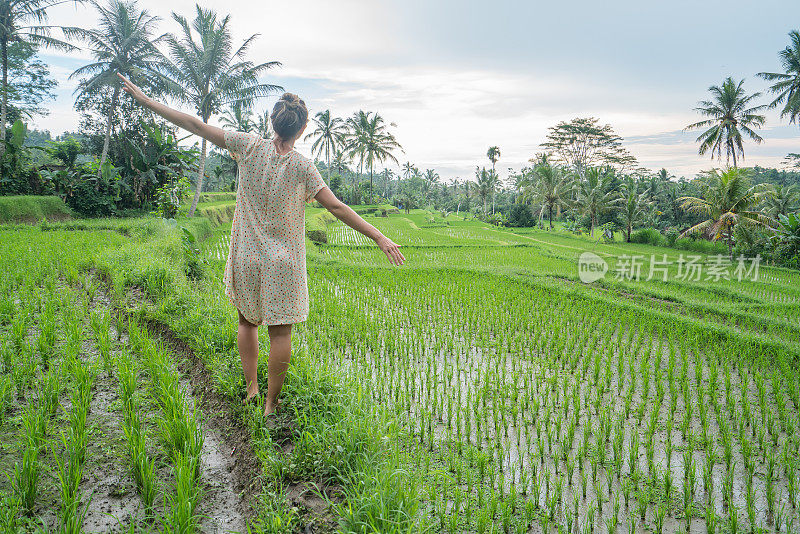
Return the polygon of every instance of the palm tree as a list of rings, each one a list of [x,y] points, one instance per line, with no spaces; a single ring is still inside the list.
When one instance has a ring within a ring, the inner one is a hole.
[[[524,174],[520,181],[521,197],[522,201],[536,202],[542,205],[539,215],[541,219],[547,209],[550,228],[554,228],[553,221],[553,211],[564,204],[568,186],[567,178],[561,169],[546,161],[537,165],[529,172]]]
[[[255,131],[257,127],[252,117],[252,111],[244,107],[241,102],[233,102],[220,118],[220,123],[224,126],[243,132],[251,132]]]
[[[597,167],[591,167],[586,170],[584,179],[577,184],[576,191],[576,198],[571,203],[582,215],[588,215],[590,220],[590,235],[594,236],[593,231],[597,225],[599,217],[620,204],[621,200],[610,184],[613,178],[613,174],[610,170]]]
[[[0,104],[0,156],[5,150],[6,129],[8,118],[8,104],[9,44],[13,42],[26,42],[32,45],[68,51],[78,49],[74,45],[54,38],[50,36],[50,30],[59,26],[47,25],[47,9],[73,0],[0,0],[0,65],[2,72],[2,80]],[[60,27],[65,33],[75,28]]]
[[[273,134],[271,126],[270,111],[266,110],[258,115],[257,124],[256,122],[255,130],[260,137],[267,139],[271,139]]]
[[[770,73],[764,72],[757,74],[762,78],[773,83],[769,90],[777,96],[768,106],[774,108],[781,104],[784,104],[781,114],[781,118],[788,116],[790,123],[796,123],[800,114],[800,32],[794,30],[789,33],[791,44],[779,53],[781,63],[784,73]]]
[[[388,168],[384,168],[383,173],[382,171],[382,176],[384,180],[384,198],[388,198],[389,192],[389,186],[394,176],[394,171]]]
[[[347,121],[350,128],[348,135],[347,149],[351,156],[358,156],[363,170],[364,163],[368,166],[370,174],[370,201],[372,200],[374,167],[375,163],[380,163],[391,160],[398,164],[397,158],[391,153],[396,149],[401,149],[400,145],[392,134],[388,130],[383,118],[378,113],[358,111]]]
[[[428,195],[431,190],[435,188],[435,185],[439,183],[440,176],[432,169],[426,169],[425,173],[423,174],[423,178],[425,182],[425,186],[424,195],[426,205],[428,201]]]
[[[405,162],[402,166],[402,174],[404,178],[408,179],[413,175],[415,170],[415,166],[410,162]]]
[[[305,136],[305,140],[312,138],[316,138],[312,146],[312,154],[321,155],[324,151],[327,168],[327,179],[330,183],[330,175],[331,155],[336,153],[338,149],[344,142],[346,131],[346,126],[343,119],[336,117],[332,117],[329,109],[316,114],[313,120],[316,127],[314,131]]]
[[[704,233],[716,240],[724,238],[727,242],[730,256],[732,257],[733,238],[735,227],[739,225],[750,227],[759,226],[771,226],[774,221],[754,209],[774,192],[768,184],[751,185],[748,172],[744,169],[729,168],[721,173],[715,169],[699,180],[699,186],[702,192],[702,197],[680,197],[682,208],[688,212],[707,218],[683,232],[682,236],[693,234]]]
[[[134,1],[110,0],[107,6],[103,6],[96,0],[89,0],[99,14],[99,26],[95,29],[68,28],[64,31],[70,36],[88,42],[94,61],[76,70],[70,75],[70,79],[88,74],[88,78],[82,79],[76,91],[81,95],[95,94],[108,88],[113,88],[108,112],[105,136],[97,177],[99,187],[99,177],[108,154],[114,117],[118,105],[121,85],[116,73],[125,75],[138,83],[158,88],[159,84],[159,70],[164,58],[155,46],[165,37],[152,38],[159,17],[151,16],[147,10],[139,11]]]
[[[498,146],[491,146],[487,151],[487,158],[491,161],[492,165],[492,173],[495,174],[495,163],[499,160],[500,156],[500,150]],[[494,213],[495,203],[495,195],[493,189],[492,196],[492,213]]]
[[[781,215],[787,215],[792,212],[796,211],[798,202],[800,198],[800,190],[796,185],[773,186],[773,194],[766,197],[763,206],[766,211],[772,218],[776,219]]]
[[[259,83],[258,78],[264,71],[280,65],[278,61],[265,62],[257,64],[245,59],[245,54],[258,35],[249,36],[238,48],[234,48],[229,15],[218,21],[216,12],[196,6],[196,15],[191,24],[186,18],[173,12],[172,17],[180,26],[180,35],[168,35],[167,41],[170,57],[164,69],[169,77],[170,92],[180,101],[192,105],[203,122],[207,123],[213,114],[217,113],[225,106],[239,103],[246,108],[251,107],[256,99],[283,89],[276,85]],[[196,190],[189,212],[191,217],[194,213],[202,190],[207,150],[207,140],[202,139]]]
[[[724,145],[727,163],[733,157],[733,166],[737,167],[737,153],[744,159],[743,141],[742,132],[758,144],[764,140],[751,128],[762,127],[765,122],[765,116],[757,113],[767,107],[763,105],[748,107],[761,93],[746,94],[743,88],[744,79],[736,83],[731,77],[727,77],[720,86],[713,85],[709,89],[714,99],[710,101],[701,101],[696,109],[700,114],[710,118],[699,122],[688,125],[685,130],[709,127],[696,140],[700,143],[699,154],[703,155],[710,150],[712,158],[716,155],[720,160]]]
[[[637,192],[637,184],[632,177],[628,177],[623,184],[621,199],[621,215],[625,225],[626,242],[630,243],[631,239],[632,229],[639,221],[643,219],[647,212],[647,208],[653,204],[653,197],[650,190],[649,183],[646,190],[641,193]]]
[[[494,181],[492,171],[487,171],[485,167],[481,168],[476,166],[476,174],[477,184],[472,189],[473,194],[481,200],[483,207],[483,214],[486,215],[486,200],[493,190],[494,186]]]

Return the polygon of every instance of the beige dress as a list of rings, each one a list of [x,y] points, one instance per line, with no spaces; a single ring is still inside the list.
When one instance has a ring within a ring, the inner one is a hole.
[[[235,306],[250,323],[271,325],[296,323],[306,320],[309,311],[304,232],[304,207],[326,184],[312,161],[293,150],[285,155],[278,154],[273,142],[255,134],[225,130],[226,146],[238,164],[239,183],[230,241],[230,249],[224,275],[226,294]]]

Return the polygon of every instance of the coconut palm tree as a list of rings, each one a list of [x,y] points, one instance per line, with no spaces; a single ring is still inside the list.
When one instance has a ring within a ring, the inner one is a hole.
[[[799,123],[800,111],[800,32],[794,30],[789,33],[791,44],[779,53],[780,62],[784,72],[776,73],[760,72],[758,76],[773,83],[768,90],[777,96],[769,105],[770,108],[775,108],[782,104],[781,117],[789,116],[789,123]]]
[[[424,198],[426,205],[428,202],[428,197],[430,192],[439,182],[440,177],[436,171],[432,169],[427,169],[423,175],[424,182],[425,186],[424,193]]]
[[[590,235],[592,235],[600,216],[621,204],[621,200],[618,195],[610,185],[613,178],[613,173],[610,168],[591,167],[586,170],[584,179],[579,181],[575,189],[575,198],[570,204],[584,215],[589,217],[590,223]]]
[[[625,225],[626,243],[631,241],[632,228],[640,221],[644,218],[647,213],[647,208],[653,204],[653,196],[650,190],[650,183],[643,193],[638,193],[638,187],[636,182],[632,177],[628,177],[623,183],[621,198],[621,216]]]
[[[223,126],[240,131],[249,133],[256,130],[256,124],[253,120],[252,111],[244,107],[241,102],[233,102],[220,117],[220,122]]]
[[[257,121],[255,129],[259,136],[266,139],[271,139],[273,135],[273,132],[271,127],[270,110],[265,110],[258,115]]]
[[[476,174],[477,184],[472,187],[472,192],[475,197],[480,199],[483,206],[483,214],[486,215],[486,204],[488,196],[493,192],[494,186],[494,179],[492,171],[487,171],[485,167],[481,168],[476,166]]]
[[[8,117],[9,57],[9,43],[21,41],[36,46],[69,51],[77,49],[73,44],[49,36],[52,28],[60,28],[66,31],[76,28],[54,26],[47,24],[47,9],[65,3],[72,0],[0,0],[0,68],[2,72],[2,80],[0,104],[0,156],[4,153]],[[75,4],[81,3],[75,0]]]
[[[554,228],[553,221],[553,212],[564,204],[568,187],[568,180],[561,168],[552,165],[545,160],[523,175],[520,181],[521,199],[526,202],[542,203],[539,215],[541,220],[547,210],[550,229]]]
[[[194,107],[200,119],[206,124],[211,117],[225,107],[238,102],[245,108],[251,107],[257,99],[273,92],[283,90],[280,86],[258,82],[259,76],[269,69],[281,65],[276,60],[257,64],[245,59],[246,52],[259,34],[251,35],[236,48],[234,46],[229,15],[219,20],[216,12],[196,6],[195,19],[190,23],[185,17],[173,12],[172,17],[180,25],[180,34],[166,37],[170,59],[164,65],[171,94],[178,100]],[[207,140],[202,139],[196,190],[189,212],[190,217],[194,213],[202,190],[207,150]]]
[[[384,168],[382,173],[382,177],[384,180],[384,198],[388,198],[389,192],[389,187],[394,177],[394,171],[388,168]]]
[[[305,140],[316,138],[312,146],[312,154],[320,156],[324,153],[327,167],[327,179],[330,183],[330,175],[331,155],[335,154],[340,146],[344,143],[346,133],[346,125],[343,119],[336,117],[332,117],[329,109],[316,114],[313,120],[316,127],[314,131],[305,136]]]
[[[402,166],[402,174],[405,179],[409,179],[414,173],[415,169],[415,166],[410,162],[405,162]]]
[[[358,156],[362,169],[365,163],[369,169],[370,177],[370,202],[373,194],[373,176],[375,163],[382,163],[388,160],[398,163],[397,159],[393,154],[394,150],[402,148],[393,135],[388,130],[383,118],[378,113],[359,111],[347,120],[350,130],[348,134],[347,149],[352,156]]]
[[[487,156],[490,161],[492,165],[492,173],[495,174],[495,163],[499,160],[500,156],[500,150],[498,146],[491,146],[487,151]],[[495,205],[495,193],[493,189],[492,196],[492,213],[494,213]]]
[[[702,197],[692,197],[686,196],[680,198],[682,208],[688,212],[705,217],[703,221],[684,231],[681,236],[704,233],[715,240],[724,239],[727,243],[731,258],[735,226],[740,225],[749,227],[762,226],[772,226],[774,221],[756,210],[757,206],[774,192],[768,183],[751,186],[749,174],[746,170],[731,167],[720,173],[715,169],[699,180],[698,186],[702,192]]]
[[[736,83],[731,77],[727,77],[720,86],[713,85],[709,89],[712,95],[712,100],[701,101],[696,109],[700,114],[710,118],[688,125],[685,130],[710,127],[696,139],[700,143],[699,154],[703,155],[710,150],[712,159],[716,156],[720,160],[724,146],[727,163],[733,158],[733,166],[737,167],[737,153],[744,159],[743,139],[742,132],[758,144],[764,141],[752,128],[764,126],[765,116],[757,113],[766,108],[765,104],[749,107],[762,93],[746,94],[743,88],[744,79]]]
[[[110,0],[107,5],[102,5],[96,0],[89,0],[99,14],[99,26],[95,29],[70,28],[64,31],[67,35],[87,42],[94,61],[76,70],[70,75],[70,79],[84,76],[76,90],[81,95],[91,95],[112,88],[108,112],[105,135],[98,173],[98,180],[108,154],[114,117],[119,101],[119,97],[122,86],[116,74],[120,73],[139,84],[150,86],[158,93],[160,85],[160,76],[159,71],[164,59],[156,46],[165,36],[153,37],[159,18],[151,15],[147,10],[139,10],[134,1]]]
[[[765,198],[763,208],[772,218],[776,219],[781,215],[787,215],[797,210],[798,202],[800,199],[800,190],[796,185],[792,185],[773,186],[773,193]]]

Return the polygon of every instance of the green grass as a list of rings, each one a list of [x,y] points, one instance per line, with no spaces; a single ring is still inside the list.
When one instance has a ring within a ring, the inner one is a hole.
[[[49,221],[58,221],[72,218],[72,213],[68,206],[59,197],[53,196],[0,196],[0,224],[13,223],[35,223],[45,219]]]
[[[296,326],[292,360],[283,395],[291,420],[287,436],[265,430],[257,410],[243,408],[237,400],[244,387],[236,344],[236,313],[224,295],[222,280],[231,225],[214,225],[204,218],[185,222],[200,240],[207,267],[200,280],[188,280],[178,228],[146,217],[124,232],[107,230],[101,222],[81,233],[60,226],[0,228],[0,252],[12,260],[0,277],[0,337],[11,360],[56,362],[71,345],[69,327],[50,337],[51,314],[37,287],[54,294],[56,278],[85,286],[89,268],[112,284],[112,296],[132,317],[165,324],[198,355],[228,402],[224,410],[247,421],[264,476],[253,532],[301,531],[308,516],[288,503],[287,488],[309,481],[341,489],[331,510],[342,532],[526,532],[532,529],[612,529],[617,525],[656,532],[698,521],[767,532],[791,530],[800,521],[796,509],[800,437],[800,273],[763,265],[760,280],[681,281],[673,280],[606,280],[589,285],[578,281],[577,261],[582,252],[592,251],[614,266],[622,255],[642,255],[645,273],[653,256],[675,260],[687,251],[601,240],[557,230],[495,228],[478,221],[414,210],[368,220],[403,246],[407,265],[393,269],[375,246],[336,223],[326,224],[327,246],[307,245],[311,312],[307,322]],[[179,451],[197,451],[196,416],[182,404],[168,356],[132,329],[131,343],[156,414],[148,435],[159,442],[172,467],[163,517],[164,530],[190,528],[196,521],[190,510],[197,499],[192,458]],[[128,434],[126,464],[138,493],[147,493],[152,462],[135,431],[134,400],[121,402]],[[104,317],[85,313],[99,347],[106,346]],[[18,364],[7,388],[43,378]],[[116,365],[121,391],[134,389],[137,375]],[[42,333],[33,349],[18,334],[35,325]],[[42,420],[30,410],[29,433],[37,433]],[[260,364],[261,389],[266,388],[266,357]],[[309,207],[306,220],[322,217],[323,210]],[[0,427],[4,434],[17,428],[15,422]],[[0,504],[0,512],[13,509],[13,503]],[[268,352],[268,341],[262,336],[262,355]],[[25,447],[15,450],[21,463]]]

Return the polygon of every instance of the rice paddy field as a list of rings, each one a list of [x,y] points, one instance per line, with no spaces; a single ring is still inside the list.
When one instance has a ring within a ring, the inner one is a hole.
[[[84,225],[10,226],[0,228],[0,342],[0,467],[9,475],[0,480],[0,530],[7,532],[400,532],[541,533],[798,532],[800,479],[800,273],[749,261],[723,266],[719,257],[699,255],[700,276],[686,276],[687,251],[599,240],[555,230],[496,228],[477,221],[416,210],[367,219],[403,247],[406,265],[393,269],[375,246],[339,222],[328,225],[328,245],[307,244],[311,314],[295,331],[292,363],[282,399],[287,408],[274,424],[263,421],[258,407],[243,407],[238,399],[244,387],[236,344],[236,314],[224,295],[222,279],[231,227],[197,219],[186,224],[199,243],[188,260],[179,229],[157,220],[99,221]],[[588,251],[608,264],[606,276],[589,285],[579,280],[579,259]],[[267,336],[262,336],[261,380],[266,380]],[[639,278],[626,268],[634,256],[641,266]],[[201,274],[187,277],[189,260],[200,264]]]

